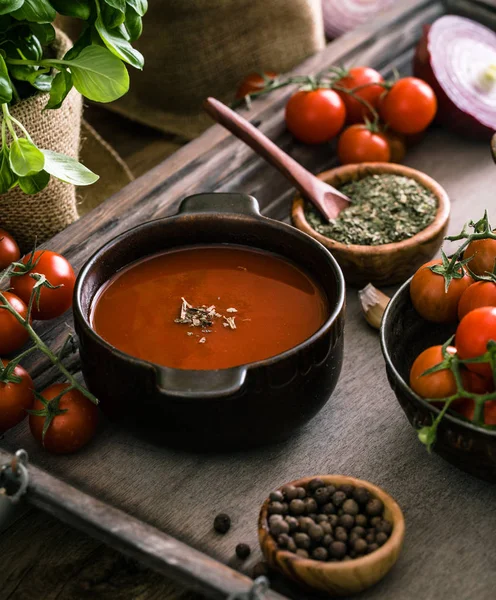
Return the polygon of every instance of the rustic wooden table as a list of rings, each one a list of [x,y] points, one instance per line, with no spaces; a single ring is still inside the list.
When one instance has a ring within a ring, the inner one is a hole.
[[[361,316],[356,291],[349,288],[344,369],[336,391],[322,412],[291,442],[251,452],[229,455],[197,455],[157,447],[106,423],[94,444],[73,457],[50,457],[39,450],[30,439],[25,424],[5,434],[0,447],[12,451],[24,446],[34,463],[79,488],[154,525],[226,563],[231,563],[235,544],[244,540],[256,548],[256,516],[261,503],[271,488],[302,475],[339,472],[371,480],[391,493],[405,510],[407,533],[403,554],[388,578],[361,597],[403,600],[444,598],[488,600],[494,597],[496,574],[494,568],[496,515],[490,509],[496,498],[496,488],[462,473],[436,456],[427,454],[407,422],[387,382],[377,334],[366,326]],[[205,191],[241,191],[255,195],[268,216],[287,220],[293,191],[279,175],[253,156],[252,152],[216,126],[50,241],[49,247],[65,254],[77,269],[99,245],[135,224],[174,213],[184,196]],[[159,577],[35,511],[29,512],[0,537],[0,551],[6,559],[0,571],[0,598],[181,598],[182,592]],[[456,138],[440,130],[432,130],[421,144],[409,151],[406,163],[429,174],[445,186],[453,202],[450,234],[458,231],[467,219],[478,217],[486,207],[496,223],[494,196],[496,173],[487,144]],[[442,13],[441,3],[412,0],[404,3],[418,8],[407,23],[399,17],[406,7],[394,9],[378,30],[388,29],[383,37],[368,29],[349,36],[303,64],[298,72],[312,73],[339,62],[371,64],[386,70],[393,65],[406,70],[421,25]],[[327,169],[335,163],[333,146],[309,148],[295,142],[286,132],[280,114],[290,90],[282,90],[256,103],[248,117],[278,144],[315,173]],[[68,316],[41,328],[41,333],[55,345],[61,342],[72,319]],[[221,510],[232,514],[234,527],[222,540],[212,532],[212,517]],[[55,372],[39,359],[27,365],[40,388],[54,380]],[[257,550],[242,569],[248,571],[261,556]],[[79,364],[74,356],[70,365],[77,373]]]

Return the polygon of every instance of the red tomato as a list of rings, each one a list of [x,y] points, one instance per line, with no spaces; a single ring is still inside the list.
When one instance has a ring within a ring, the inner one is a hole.
[[[20,423],[27,415],[27,410],[31,408],[34,402],[33,383],[31,378],[25,369],[21,366],[17,365],[12,374],[22,379],[19,383],[0,381],[0,434]],[[3,366],[7,366],[8,362],[2,359]]]
[[[337,148],[339,160],[342,164],[346,164],[366,162],[389,162],[391,156],[389,143],[385,135],[381,133],[371,131],[367,125],[363,124],[355,124],[344,130],[339,139]]]
[[[0,302],[0,354],[5,355],[14,352],[23,346],[29,340],[29,334],[25,328],[7,309],[2,307]],[[27,305],[17,296],[9,292],[2,292],[4,297],[15,310],[25,319],[27,316]]]
[[[236,92],[235,97],[238,99],[242,99],[246,96],[253,93],[261,90],[266,86],[266,82],[262,76],[258,73],[251,73],[243,80]],[[277,73],[270,71],[264,72],[265,76],[271,79],[277,78]]]
[[[380,85],[375,85],[383,82],[384,80],[380,73],[369,67],[354,67],[349,70],[348,75],[335,82],[341,87],[351,90],[355,88],[362,88],[356,90],[354,94],[369,103],[374,109],[378,108],[380,97],[385,91],[384,87]],[[364,118],[372,119],[373,116],[370,110],[358,100],[346,92],[338,92],[344,103],[346,108],[346,120],[349,124],[363,122]]]
[[[381,116],[386,123],[395,131],[405,134],[414,134],[425,130],[435,117],[437,110],[437,99],[432,89],[427,83],[420,79],[412,77],[407,77],[397,81],[382,99],[379,107]]]
[[[469,359],[478,357],[486,353],[488,341],[496,341],[496,307],[481,307],[470,312],[462,319],[457,328],[455,338],[457,350],[461,359]],[[492,371],[489,363],[466,363],[468,369],[485,377],[492,378]]]
[[[413,277],[410,286],[410,294],[413,305],[419,314],[426,320],[435,322],[444,323],[453,322],[457,320],[457,313],[459,301],[463,292],[473,283],[472,279],[466,272],[461,279],[453,279],[450,284],[447,293],[445,290],[445,280],[443,276],[433,272],[428,268],[429,266],[442,263],[440,259],[430,261],[419,268]]]
[[[6,269],[11,263],[19,260],[20,256],[20,251],[18,246],[14,239],[6,230],[0,229],[0,270]]]
[[[496,283],[491,281],[478,281],[473,284],[464,291],[460,299],[458,307],[458,317],[460,320],[467,314],[474,309],[486,306],[491,306],[496,307]]]
[[[456,411],[469,420],[473,420],[474,414],[474,401],[471,399],[465,399],[462,403],[454,407]],[[484,408],[484,421],[486,425],[496,425],[496,401],[486,401]]]
[[[468,266],[474,273],[481,276],[487,273],[492,273],[495,267],[496,261],[496,240],[488,239],[483,240],[476,240],[471,242],[466,249],[463,256],[464,259],[468,259],[469,257],[473,257]]]
[[[13,290],[24,302],[29,303],[31,293],[36,281],[29,274],[38,273],[46,276],[49,283],[54,286],[62,286],[55,289],[42,288],[40,296],[39,310],[35,302],[33,306],[32,315],[34,319],[46,320],[58,317],[72,306],[72,297],[76,278],[71,265],[63,256],[47,250],[42,250],[34,252],[34,260],[39,262],[25,275],[12,277],[10,283]],[[28,254],[24,257],[22,262],[26,264],[32,255]]]
[[[443,362],[442,346],[439,345],[430,347],[425,350],[417,357],[412,366],[410,372],[410,386],[415,393],[424,398],[443,398],[448,397],[456,393],[456,383],[453,375],[450,369],[446,369],[425,375],[422,374],[429,369]],[[456,349],[448,346],[447,351],[451,354],[456,354]]]
[[[309,144],[319,144],[329,141],[337,135],[344,125],[346,114],[344,103],[336,92],[330,89],[320,89],[311,91],[298,91],[290,98],[286,106],[285,116],[287,128],[300,141]]]
[[[77,390],[71,390],[62,396],[59,405],[59,409],[68,411],[54,417],[46,433],[44,441],[44,448],[51,453],[60,454],[67,454],[75,452],[84,446],[94,437],[98,422],[98,407]],[[32,435],[39,443],[43,443],[42,434],[46,417],[30,414],[29,423]],[[50,402],[64,390],[68,388],[70,384],[53,384],[42,392],[43,399]],[[44,407],[40,400],[36,399],[33,409],[41,411]]]

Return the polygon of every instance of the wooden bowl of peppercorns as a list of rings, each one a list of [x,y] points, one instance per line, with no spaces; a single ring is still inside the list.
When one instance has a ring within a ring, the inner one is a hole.
[[[307,589],[326,593],[332,596],[345,596],[365,590],[383,578],[396,562],[402,547],[405,530],[404,518],[401,509],[394,499],[381,489],[369,482],[342,475],[326,475],[300,479],[287,484],[272,493],[262,506],[259,519],[259,539],[262,551],[270,567],[275,569]]]

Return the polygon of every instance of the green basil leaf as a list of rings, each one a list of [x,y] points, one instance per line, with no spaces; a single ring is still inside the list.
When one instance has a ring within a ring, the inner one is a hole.
[[[120,32],[114,30],[110,31],[106,28],[100,16],[95,22],[95,26],[101,38],[109,50],[119,58],[125,62],[138,69],[142,69],[144,64],[144,59],[141,53],[132,46],[129,41],[126,40]]]
[[[125,13],[126,7],[126,0],[104,0],[105,4],[106,5],[111,7],[123,13]]]
[[[10,148],[10,165],[13,171],[20,177],[26,177],[34,175],[39,172],[44,168],[45,158],[42,152],[33,144],[25,138],[19,138],[13,141]]]
[[[58,109],[63,103],[66,97],[72,88],[73,86],[72,76],[70,72],[63,70],[55,76],[52,82],[49,101],[45,107],[47,109]]]
[[[0,0],[0,15],[7,14],[17,10],[23,6],[24,0]]]
[[[131,7],[137,12],[139,16],[143,17],[146,13],[148,9],[148,4],[147,0],[127,0],[127,5]]]
[[[113,29],[118,27],[125,22],[125,12],[116,9],[105,4],[102,9],[102,20],[105,25],[108,29]]]
[[[25,177],[19,177],[19,185],[23,192],[27,194],[33,195],[43,190],[48,184],[50,180],[50,175],[44,169],[38,173],[34,175]]]
[[[25,81],[30,81],[30,78],[37,75],[36,67],[28,65],[10,65],[10,76],[16,80]]]
[[[134,8],[128,5],[127,7],[126,14],[125,26],[129,36],[131,42],[137,40],[141,36],[143,28],[142,19],[140,15],[134,10]]]
[[[50,23],[54,21],[56,16],[56,12],[49,2],[46,0],[25,0],[19,9],[12,13],[13,17],[18,20],[24,20],[37,23]]]
[[[56,10],[56,11],[62,15],[84,20],[88,20],[91,15],[91,5],[89,0],[50,0],[52,5]]]
[[[44,93],[50,93],[51,89],[53,83],[54,77],[53,75],[41,73],[36,75],[32,80],[30,80],[31,84],[38,90]]]
[[[4,58],[0,54],[0,103],[8,103],[12,100],[12,96],[13,92],[11,83],[7,67]]]
[[[92,41],[91,37],[92,35],[93,28],[85,24],[85,26],[79,37],[70,50],[66,54],[64,57],[64,60],[73,60],[87,47],[91,45]]]
[[[0,193],[2,194],[6,193],[15,186],[18,182],[18,178],[13,172],[10,166],[9,157],[9,150],[7,149],[4,151],[2,151],[0,159]]]
[[[96,182],[100,177],[76,160],[65,155],[54,152],[50,150],[42,150],[45,158],[45,170],[52,175],[64,182],[80,186],[90,185]]]
[[[38,39],[42,45],[48,45],[55,40],[55,29],[51,24],[47,23],[42,24],[36,23],[29,23],[29,27],[32,32]]]
[[[111,102],[124,95],[129,90],[129,75],[124,64],[107,49],[97,46],[89,46],[81,51],[76,59],[69,61],[67,65],[71,71],[74,85],[78,91],[88,99],[99,102]]]

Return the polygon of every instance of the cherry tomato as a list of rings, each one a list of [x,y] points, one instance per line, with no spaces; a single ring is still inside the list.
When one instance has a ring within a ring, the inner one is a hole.
[[[496,307],[496,283],[491,281],[478,281],[473,284],[464,291],[460,299],[458,307],[458,318],[461,320],[467,314],[474,309],[486,306],[491,306]]]
[[[456,345],[460,359],[469,359],[478,357],[486,353],[488,341],[496,341],[496,307],[482,307],[474,310],[465,315],[459,324],[455,336]],[[492,378],[492,371],[489,363],[466,363],[468,369],[485,377]]]
[[[447,293],[445,290],[445,280],[443,276],[432,272],[429,268],[430,266],[443,263],[438,259],[429,262],[420,267],[414,275],[410,285],[410,294],[413,305],[419,314],[426,320],[441,323],[453,322],[457,320],[457,313],[459,301],[463,293],[473,282],[472,278],[466,273],[459,279],[453,279],[450,284]]]
[[[389,129],[385,134],[389,144],[390,152],[390,162],[397,163],[401,163],[406,155],[406,142],[404,136],[395,132]]]
[[[427,83],[420,79],[412,77],[407,77],[397,81],[381,100],[379,109],[382,118],[393,130],[405,134],[414,134],[422,131],[427,128],[434,118],[437,111],[437,102],[436,97],[432,89]]]
[[[287,128],[299,141],[309,144],[319,144],[329,141],[337,135],[344,125],[346,114],[344,103],[336,92],[330,89],[319,89],[311,91],[298,91],[290,98],[286,106],[285,116]]]
[[[339,139],[337,149],[340,162],[344,164],[367,162],[389,162],[390,158],[390,150],[388,141],[385,135],[381,133],[371,131],[367,125],[363,124],[355,124],[344,130]]]
[[[469,420],[473,420],[474,414],[474,401],[471,399],[465,399],[464,401],[455,407],[454,407],[456,411]],[[484,408],[484,421],[486,425],[496,425],[496,401],[486,401]]]
[[[385,91],[384,87],[380,85],[373,85],[382,83],[384,80],[379,72],[369,67],[354,67],[349,70],[348,75],[335,82],[341,87],[350,90],[357,88],[362,88],[356,90],[353,94],[369,103],[374,109],[378,108],[380,97]],[[373,116],[370,110],[358,100],[346,92],[338,92],[344,103],[346,108],[346,121],[350,124],[363,122],[364,118],[372,119]]]
[[[6,230],[0,229],[0,270],[6,269],[11,263],[19,260],[20,256],[20,251],[18,246],[14,239]]]
[[[468,259],[469,257],[473,257],[467,266],[476,274],[482,276],[487,272],[492,273],[496,265],[496,240],[490,239],[472,241],[466,249],[463,256],[464,259]]]
[[[456,384],[454,376],[450,369],[445,369],[425,375],[422,374],[429,369],[443,362],[442,345],[438,345],[427,348],[416,359],[413,364],[410,371],[410,386],[415,393],[424,398],[443,398],[448,397],[456,393]],[[446,350],[452,355],[456,354],[456,349],[450,345]]]
[[[62,286],[55,289],[42,288],[40,295],[39,310],[35,302],[33,306],[32,315],[34,319],[46,320],[58,317],[72,306],[72,297],[76,278],[71,265],[63,256],[47,250],[42,250],[34,252],[34,261],[38,261],[31,271],[25,275],[12,277],[10,283],[13,290],[24,302],[29,303],[31,292],[36,282],[29,273],[38,273],[46,276],[49,283],[54,286]],[[26,264],[31,256],[31,253],[24,257],[22,262]]]
[[[243,80],[236,92],[235,97],[238,99],[242,99],[246,96],[253,93],[261,90],[266,86],[266,82],[262,76],[258,73],[251,73]],[[273,79],[277,77],[277,73],[271,71],[267,71],[263,73],[267,78]]]
[[[60,399],[59,410],[67,410],[62,414],[56,415],[49,426],[44,439],[44,448],[51,453],[60,454],[67,454],[75,452],[84,446],[94,437],[98,422],[98,408],[78,390],[73,389],[64,394]],[[30,414],[29,419],[30,430],[33,436],[39,443],[43,443],[42,434],[46,417]],[[64,390],[68,388],[69,384],[53,384],[42,392],[43,399],[50,402]],[[40,400],[36,398],[33,409],[41,411],[44,407]]]
[[[20,423],[27,415],[26,411],[32,407],[34,400],[34,396],[33,392],[34,386],[31,378],[25,369],[21,366],[17,365],[12,374],[22,379],[19,383],[0,380],[0,434]],[[8,361],[2,359],[3,366],[7,366]]]
[[[0,354],[6,355],[16,351],[24,345],[29,340],[29,334],[25,328],[7,309],[0,306]],[[17,296],[9,292],[2,292],[5,298],[11,305],[23,318],[27,318],[27,305]]]

